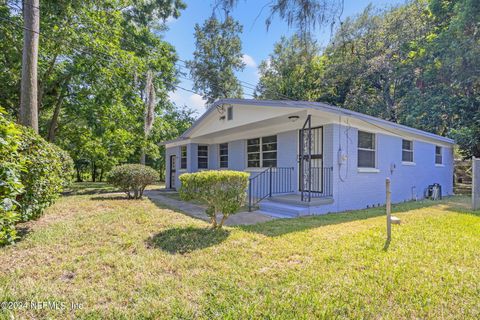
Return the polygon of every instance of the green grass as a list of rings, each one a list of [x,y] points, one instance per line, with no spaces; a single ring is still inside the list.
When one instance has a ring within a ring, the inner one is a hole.
[[[34,310],[22,308],[11,311],[0,310],[0,318],[62,318],[71,317],[94,319],[106,318],[141,319],[193,318],[214,319],[262,318],[289,319],[295,318],[472,319],[479,319],[480,313],[480,212],[473,213],[464,208],[468,198],[459,197],[438,202],[405,203],[394,207],[394,214],[402,219],[402,224],[393,226],[393,241],[385,248],[385,219],[381,208],[325,216],[273,221],[251,226],[228,228],[218,231],[208,230],[208,224],[171,210],[157,206],[149,200],[125,200],[119,195],[97,194],[63,197],[39,220],[26,225],[31,231],[15,246],[0,248],[0,301],[52,301],[83,304],[81,310]]]
[[[111,185],[106,182],[73,182],[70,187],[65,190],[65,195],[80,195],[95,194],[117,192],[119,191],[119,189]],[[163,188],[164,184],[160,182],[159,184],[148,186],[147,189],[156,189]]]

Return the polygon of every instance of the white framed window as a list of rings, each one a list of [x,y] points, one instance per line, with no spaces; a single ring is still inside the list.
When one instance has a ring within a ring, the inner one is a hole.
[[[249,139],[247,141],[247,167],[251,168],[266,167],[277,167],[277,135],[259,138]]]
[[[219,167],[222,168],[228,168],[228,143],[221,143],[223,144],[219,144]]]
[[[208,169],[208,146],[206,145],[198,145],[198,152],[197,156],[198,168],[201,169]]]
[[[227,120],[232,120],[233,118],[233,107],[231,106],[227,108]]]
[[[403,139],[402,142],[402,161],[404,162],[408,162],[413,163],[414,161],[413,141]]]
[[[367,132],[362,131],[358,131],[358,156],[357,154],[358,160],[358,168],[376,168],[376,143],[375,134]]]
[[[442,147],[438,146],[436,146],[435,149],[435,164],[442,164],[443,162],[442,151]]]
[[[187,167],[187,146],[181,146],[181,155],[180,160],[181,158],[180,165],[180,169],[186,169]]]

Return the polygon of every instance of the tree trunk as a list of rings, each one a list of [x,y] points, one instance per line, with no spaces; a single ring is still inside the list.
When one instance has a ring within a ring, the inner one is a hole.
[[[142,146],[140,157],[140,164],[145,165],[146,161],[146,155],[144,150]]]
[[[36,132],[38,132],[38,102],[37,77],[38,55],[39,29],[40,15],[39,4],[39,0],[24,0],[23,10],[24,20],[24,42],[22,62],[22,71],[20,109],[19,116],[20,124],[30,127]]]
[[[96,182],[96,174],[97,168],[95,164],[95,162],[93,162],[92,167],[92,182]]]
[[[48,136],[47,138],[49,142],[54,142],[56,137],[56,134],[58,126],[58,121],[60,112],[64,99],[64,94],[67,86],[70,80],[71,76],[69,76],[59,85],[63,87],[58,91],[56,98],[54,112],[52,116],[51,120],[49,124]]]
[[[224,223],[227,218],[227,216],[225,215],[223,215],[220,223],[218,226],[218,228],[222,228]]]
[[[83,182],[82,180],[80,167],[78,167],[76,168],[77,176],[77,182]]]
[[[102,167],[100,170],[100,174],[99,181],[102,182],[104,170]]]
[[[49,142],[54,142],[55,140],[57,127],[58,125],[58,120],[63,99],[60,94],[56,102],[54,112],[52,116],[52,118],[49,125],[48,137],[47,138]]]

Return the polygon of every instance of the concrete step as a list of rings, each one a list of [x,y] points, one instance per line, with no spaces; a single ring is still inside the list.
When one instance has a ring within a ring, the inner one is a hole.
[[[258,210],[254,212],[257,213],[258,213],[271,217],[283,219],[288,219],[295,218],[295,216],[270,212],[266,211]]]
[[[311,198],[311,202],[301,201],[300,195],[296,194],[289,194],[287,195],[275,195],[267,200],[268,201],[290,205],[296,206],[307,207],[313,207],[325,205],[334,203],[333,197]]]
[[[275,202],[268,200],[263,200],[259,204],[260,211],[265,212],[271,216],[278,215],[289,217],[296,217],[309,214],[309,210],[308,207],[298,206]]]

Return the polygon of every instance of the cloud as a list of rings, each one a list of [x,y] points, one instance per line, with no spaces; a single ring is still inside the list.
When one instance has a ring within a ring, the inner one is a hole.
[[[196,109],[199,107],[205,108],[206,102],[200,95],[196,94],[192,94],[189,98],[189,99],[191,106],[195,108]]]
[[[249,67],[256,68],[257,66],[257,64],[254,59],[249,55],[245,54],[242,56],[242,60],[248,68]]]
[[[177,106],[182,107],[186,106],[191,109],[198,115],[196,116],[203,114],[206,110],[205,106],[207,102],[201,96],[197,94],[193,94],[179,90],[169,93],[169,97],[171,101],[175,103]]]

